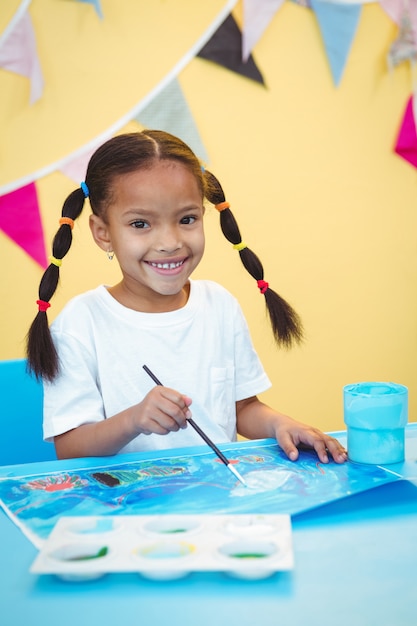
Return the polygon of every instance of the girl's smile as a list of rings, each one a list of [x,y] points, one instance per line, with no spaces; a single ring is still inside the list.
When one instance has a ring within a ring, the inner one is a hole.
[[[111,294],[124,305],[145,312],[168,311],[184,306],[188,298],[188,278],[201,260],[204,250],[203,216],[204,212],[202,195],[194,176],[183,164],[175,161],[156,161],[153,167],[115,177],[112,187],[112,202],[107,210],[106,221],[93,214],[89,220],[94,238],[100,247],[106,251],[113,250],[119,262],[123,276],[122,282],[110,289]]]
[[[171,274],[175,274],[180,272],[182,267],[186,261],[186,258],[178,261],[164,261],[160,262],[154,261],[144,261],[147,263],[153,268],[157,271],[160,271],[162,275]],[[178,270],[178,272],[175,271]]]

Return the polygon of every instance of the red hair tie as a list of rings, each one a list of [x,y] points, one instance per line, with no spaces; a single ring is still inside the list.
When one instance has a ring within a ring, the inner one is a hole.
[[[265,293],[269,287],[269,283],[263,280],[258,280],[257,283],[257,285],[260,290],[261,294],[265,294]]]
[[[37,300],[36,302],[38,305],[40,313],[41,312],[46,312],[49,307],[51,306],[50,303],[42,300]]]

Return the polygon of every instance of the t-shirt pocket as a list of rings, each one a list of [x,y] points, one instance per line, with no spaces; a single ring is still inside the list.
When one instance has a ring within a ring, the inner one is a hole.
[[[227,367],[212,367],[210,371],[210,384],[211,394],[212,418],[227,434],[230,439],[233,439],[236,431],[236,416],[235,393],[235,369],[232,365]]]

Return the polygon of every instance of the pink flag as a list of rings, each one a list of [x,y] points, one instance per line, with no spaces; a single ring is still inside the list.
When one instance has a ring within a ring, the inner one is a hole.
[[[43,229],[40,215],[38,198],[35,183],[31,183],[27,185],[0,197],[0,229],[40,265],[41,267],[46,268],[48,264],[45,249]]]
[[[98,146],[95,146],[72,159],[67,162],[59,168],[62,173],[79,184],[80,182],[84,181],[89,160],[92,155],[95,151]]]
[[[405,0],[380,0],[380,5],[381,7],[393,21],[400,25],[402,15],[406,12],[409,16],[415,37],[417,34],[417,4],[416,0],[410,0],[406,3]]]
[[[417,17],[417,2],[414,6],[414,27],[411,17],[411,13],[407,4],[404,4],[402,9],[397,15],[395,12],[395,20],[399,27],[399,31],[396,39],[391,45],[388,55],[388,64],[391,69],[404,61],[416,62],[417,56],[417,41],[416,37]]]
[[[30,79],[30,103],[32,104],[40,98],[43,92],[44,83],[36,46],[35,36],[29,12],[25,11],[4,39],[0,48],[0,67],[26,77]]]
[[[284,0],[244,0],[243,4],[244,10],[244,21],[242,35],[242,58],[245,63],[248,60],[253,48],[261,37],[274,15],[283,4]]]
[[[413,96],[411,96],[408,101],[395,147],[395,152],[415,167],[417,167],[417,137],[416,126],[413,108]]]

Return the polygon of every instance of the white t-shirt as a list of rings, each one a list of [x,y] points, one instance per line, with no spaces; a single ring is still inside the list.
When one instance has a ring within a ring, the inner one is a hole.
[[[53,383],[44,383],[44,437],[48,440],[85,423],[98,422],[140,402],[155,384],[142,367],[145,363],[163,384],[192,398],[191,412],[194,420],[216,444],[236,440],[236,419],[235,402],[263,392],[271,386],[252,344],[247,325],[237,300],[226,290],[215,282],[190,280],[190,297],[183,308],[171,312],[155,313],[143,313],[124,307],[111,296],[104,285],[71,300],[53,323],[51,329],[61,366],[61,373]],[[126,452],[161,449],[204,444],[202,438],[189,426],[185,429],[165,435],[139,435],[119,452]]]

